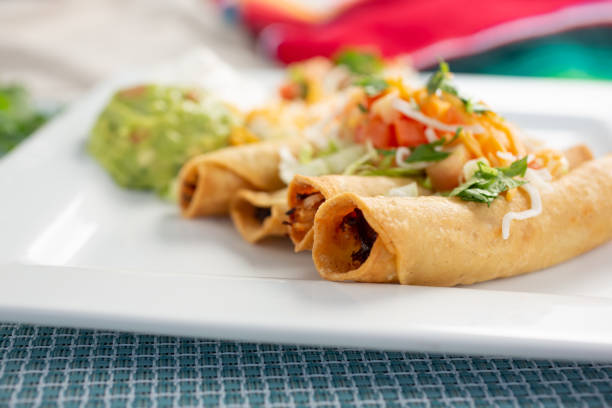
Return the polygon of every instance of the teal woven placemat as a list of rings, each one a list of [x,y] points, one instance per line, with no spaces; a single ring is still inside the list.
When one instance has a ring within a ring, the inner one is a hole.
[[[557,407],[612,407],[612,364],[585,363],[423,354],[415,353],[243,343],[86,330],[40,327],[0,323],[0,407],[125,407],[221,406],[356,407],[400,406],[417,407]]]

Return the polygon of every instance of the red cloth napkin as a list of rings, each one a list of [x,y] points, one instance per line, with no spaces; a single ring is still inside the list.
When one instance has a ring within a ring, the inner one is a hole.
[[[612,1],[606,0],[432,0],[425,1],[409,0],[357,0],[333,14],[323,17],[310,15],[294,8],[281,0],[274,2],[267,0],[244,0],[239,9],[243,22],[257,35],[264,49],[282,62],[288,63],[319,55],[329,56],[345,45],[374,46],[386,56],[409,53],[417,67],[432,65],[440,58],[448,59],[472,54],[519,40],[546,35],[579,27],[612,23]]]

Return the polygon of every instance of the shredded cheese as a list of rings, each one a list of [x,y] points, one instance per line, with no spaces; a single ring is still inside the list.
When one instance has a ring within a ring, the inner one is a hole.
[[[497,151],[496,153],[497,157],[502,158],[500,159],[506,160],[512,162],[516,161],[518,159],[512,153],[508,152],[501,151]]]
[[[407,147],[401,146],[396,149],[395,160],[396,164],[400,167],[403,162],[405,165],[404,160],[411,154],[411,150]]]
[[[523,220],[535,217],[541,214],[542,210],[542,203],[539,191],[533,185],[525,184],[519,188],[523,188],[529,195],[531,204],[531,208],[525,211],[517,212],[512,211],[505,214],[502,220],[502,236],[505,241],[509,238],[510,230],[510,224],[512,220]]]
[[[438,139],[438,137],[436,133],[431,127],[427,127],[424,133],[429,143],[433,143],[437,141]]]
[[[461,127],[464,131],[469,131],[475,134],[479,134],[484,133],[484,128],[479,125],[467,126],[469,125],[449,125],[427,116],[413,108],[410,103],[399,98],[398,98],[393,101],[393,107],[408,117],[417,121],[433,129],[447,132],[454,133]]]

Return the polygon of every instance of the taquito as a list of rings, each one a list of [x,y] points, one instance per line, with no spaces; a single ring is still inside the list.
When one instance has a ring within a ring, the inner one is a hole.
[[[416,285],[449,286],[472,283],[522,274],[555,265],[588,251],[612,238],[612,155],[585,163],[550,184],[552,188],[540,191],[542,212],[533,218],[512,221],[508,239],[502,239],[502,218],[511,211],[523,211],[531,208],[530,197],[520,189],[512,201],[498,197],[489,207],[481,203],[466,202],[459,199],[436,196],[411,198],[365,197],[347,193],[332,198],[320,207],[315,217],[313,257],[315,265],[321,276],[335,281],[387,282]]]
[[[287,190],[283,189],[272,193],[247,190],[240,190],[232,200],[230,208],[230,215],[236,228],[245,240],[252,243],[258,242],[264,238],[274,236],[286,236],[288,233],[288,227],[285,221],[288,208],[287,201]]]
[[[239,190],[246,189],[261,191],[274,191],[285,187],[279,176],[279,149],[283,146],[289,147],[293,151],[305,142],[296,138],[279,142],[266,142],[230,147],[206,154],[194,157],[183,166],[179,174],[179,202],[182,213],[185,217],[192,217],[212,215],[226,215],[229,211],[230,201]]]
[[[290,184],[288,190],[287,198],[289,210],[288,214],[289,226],[289,235],[294,245],[295,252],[312,249],[314,233],[312,229],[316,212],[320,205],[328,199],[344,192],[351,192],[361,196],[369,196],[384,195],[392,189],[416,181],[408,178],[398,178],[374,176],[329,175],[314,177],[296,175]],[[420,194],[425,194],[426,190],[420,188]]]
[[[569,168],[573,170],[584,163],[594,159],[594,156],[591,150],[587,145],[583,144],[579,144],[562,151],[568,162]]]

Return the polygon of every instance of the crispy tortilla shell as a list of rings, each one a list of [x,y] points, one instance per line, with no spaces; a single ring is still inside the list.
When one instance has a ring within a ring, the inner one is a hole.
[[[467,284],[526,273],[548,267],[570,259],[590,250],[612,238],[612,154],[604,158],[585,163],[553,183],[551,191],[540,191],[543,209],[541,214],[533,218],[512,221],[509,238],[504,240],[501,233],[502,217],[510,211],[524,211],[531,207],[529,196],[521,190],[511,202],[499,197],[489,208],[483,204],[436,196],[411,198],[377,197],[360,197],[355,194],[345,193],[328,200],[319,209],[315,217],[313,257],[317,269],[322,277],[335,281],[392,282],[415,285],[448,286]],[[343,223],[348,215],[356,213],[358,208],[365,222],[377,235],[363,263],[354,259],[364,241]]]
[[[287,195],[288,205],[291,211],[295,211],[299,219],[289,227],[289,235],[295,246],[294,248],[296,252],[312,249],[314,233],[312,227],[314,223],[314,216],[318,207],[326,200],[344,192],[351,192],[360,196],[370,196],[383,195],[392,189],[413,182],[413,179],[369,176],[329,175],[314,177],[296,175],[289,186]],[[316,202],[312,202],[315,194],[319,198]]]
[[[284,145],[295,151],[303,142],[295,139],[281,142],[266,142],[230,147],[195,157],[186,163],[181,170],[179,176],[179,203],[183,215],[190,218],[199,216],[218,215],[226,215],[229,211],[230,201],[239,190],[246,189],[261,191],[274,191],[285,187],[279,176],[278,168],[280,159],[278,150]]]
[[[245,240],[252,243],[255,243],[267,237],[280,236],[286,236],[288,233],[288,227],[285,223],[288,207],[286,198],[287,194],[287,190],[283,189],[272,193],[247,190],[240,190],[233,199],[230,208],[230,215],[236,228]]]

